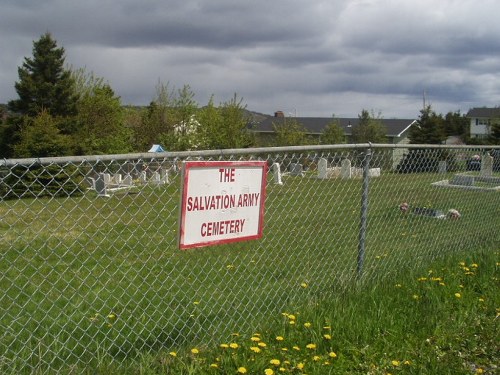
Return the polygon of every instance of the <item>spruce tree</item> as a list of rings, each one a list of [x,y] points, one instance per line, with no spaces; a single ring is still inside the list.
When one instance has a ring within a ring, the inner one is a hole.
[[[46,33],[33,43],[33,58],[25,58],[23,65],[18,68],[19,81],[15,82],[15,88],[19,98],[8,103],[8,106],[10,110],[21,115],[26,115],[32,117],[36,116],[44,110],[48,111],[51,116],[69,116],[74,114],[76,101],[74,90],[74,83],[69,70],[66,70],[64,66],[65,58],[65,52],[63,47],[58,48],[57,43],[52,37],[50,33]]]

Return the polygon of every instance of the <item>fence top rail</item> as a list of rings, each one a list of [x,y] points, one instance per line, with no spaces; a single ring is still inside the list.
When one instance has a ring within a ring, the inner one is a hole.
[[[228,156],[234,155],[257,154],[288,152],[294,152],[357,149],[417,149],[421,148],[430,149],[459,149],[479,151],[500,150],[500,146],[484,145],[447,145],[425,144],[385,144],[362,143],[358,144],[344,144],[289,146],[234,149],[203,150],[170,152],[117,154],[52,157],[36,158],[4,159],[0,159],[0,167],[10,167],[18,165],[43,164],[41,165],[54,164],[77,163],[107,161],[128,160],[138,160],[171,159],[193,157]]]

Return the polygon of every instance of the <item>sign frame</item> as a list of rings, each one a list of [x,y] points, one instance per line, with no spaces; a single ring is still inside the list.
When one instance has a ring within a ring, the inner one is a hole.
[[[259,239],[263,236],[264,215],[268,166],[266,161],[184,161],[182,166],[181,183],[181,192],[179,214],[178,246],[181,250]],[[251,182],[256,186],[252,186],[252,195],[252,207],[236,207],[236,197],[231,201],[231,205],[224,206],[220,198],[216,205],[213,198],[229,197],[220,195],[202,197],[198,200],[194,199],[195,205],[200,211],[193,214],[193,198],[190,194],[201,187],[194,187],[194,184],[200,184],[199,180],[204,173],[220,177],[218,181],[212,180],[213,186],[205,182],[207,189],[228,193],[223,189],[235,187],[236,191],[231,191],[234,198],[238,192],[241,199],[241,186],[233,183],[245,173],[260,174],[257,180],[245,181],[247,183]],[[189,238],[188,232],[194,230],[200,230],[200,226],[193,228],[193,222],[200,220],[200,216],[195,215],[207,215],[201,217],[210,224],[219,223],[224,226],[223,233],[213,235],[214,239],[194,240]],[[252,230],[247,233],[241,233],[247,222],[250,222]],[[235,212],[244,211],[243,215],[248,215],[243,219],[235,219]],[[211,201],[211,207],[202,207]],[[233,219],[221,219],[221,217],[228,217]],[[227,212],[229,207],[232,212]],[[198,201],[200,207],[196,206]]]

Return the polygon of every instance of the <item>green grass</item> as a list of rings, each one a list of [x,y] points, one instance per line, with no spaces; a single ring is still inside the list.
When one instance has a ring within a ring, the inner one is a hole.
[[[436,174],[402,175],[387,174],[371,181],[366,249],[361,280],[356,275],[361,180],[322,180],[286,177],[283,187],[268,182],[264,235],[261,240],[185,251],[177,250],[177,219],[179,199],[179,181],[175,178],[166,186],[141,188],[134,194],[119,194],[105,200],[89,193],[79,198],[6,201],[0,203],[0,289],[0,322],[3,333],[0,339],[0,368],[4,372],[42,372],[60,368],[69,373],[73,367],[80,370],[109,367],[131,362],[151,370],[148,356],[178,348],[188,348],[193,345],[208,348],[237,331],[246,336],[281,314],[286,308],[300,306],[306,302],[333,301],[351,295],[353,286],[361,282],[368,296],[380,293],[371,291],[372,287],[393,284],[393,277],[440,259],[481,249],[498,249],[500,220],[499,192],[480,192],[432,187],[430,183],[444,178]],[[425,206],[445,210],[456,208],[463,214],[460,220],[442,220],[401,214],[398,204],[407,200],[411,206]],[[361,291],[350,298],[357,299],[366,298]],[[107,318],[112,313],[117,319]]]
[[[429,267],[395,275],[376,285],[355,285],[331,298],[291,307],[271,317],[254,331],[243,333],[236,331],[225,340],[209,345],[186,345],[147,355],[134,362],[118,365],[104,361],[97,369],[103,373],[117,374],[233,374],[246,372],[253,374],[302,374],[497,374],[500,359],[498,348],[500,308],[498,261],[499,252],[479,251],[472,255],[456,254]]]

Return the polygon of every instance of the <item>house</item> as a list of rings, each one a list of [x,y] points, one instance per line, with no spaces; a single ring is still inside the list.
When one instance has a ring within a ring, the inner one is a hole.
[[[496,107],[492,108],[483,107],[481,108],[473,108],[468,111],[466,117],[470,119],[470,137],[478,139],[484,139],[489,137],[491,130],[490,126],[493,119],[500,120],[500,107]]]
[[[305,129],[307,135],[314,137],[319,138],[326,126],[335,120],[344,131],[347,143],[352,143],[352,129],[359,125],[359,118],[334,118],[312,117],[293,117],[292,119],[302,125]],[[411,126],[418,122],[414,119],[381,119],[380,121],[387,131],[387,143],[396,144],[408,144],[409,140],[408,136]],[[275,135],[274,124],[286,124],[287,119],[281,111],[277,111],[273,116],[269,116],[253,124],[252,129],[255,133],[259,134],[263,140],[270,139]]]

